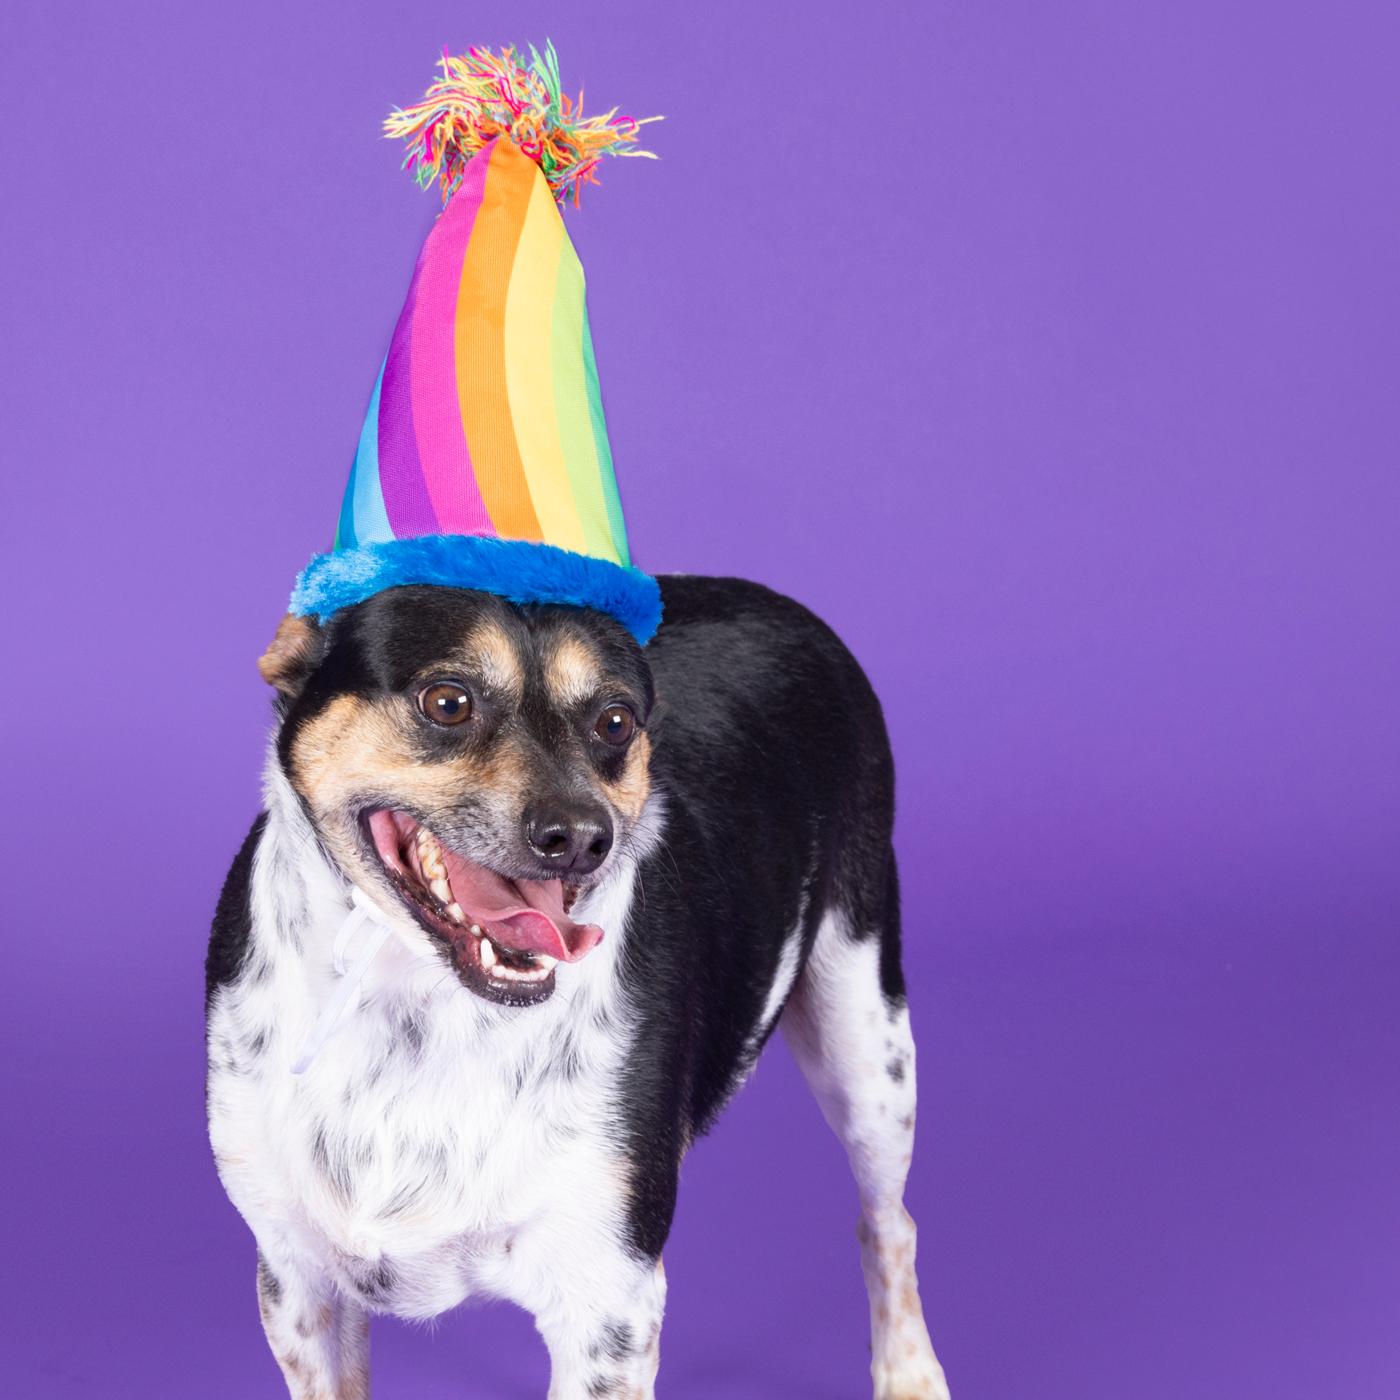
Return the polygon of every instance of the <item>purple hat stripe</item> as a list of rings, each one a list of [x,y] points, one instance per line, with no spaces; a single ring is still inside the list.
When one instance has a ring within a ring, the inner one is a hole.
[[[438,533],[439,523],[429,496],[416,441],[411,393],[412,326],[422,274],[429,249],[426,244],[417,265],[406,301],[396,326],[384,367],[379,405],[377,438],[380,486],[394,536],[401,538]]]
[[[476,480],[462,419],[456,370],[456,323],[463,265],[475,220],[485,190],[487,161],[470,161],[462,180],[431,231],[420,262],[411,332],[411,392],[413,424],[428,494],[443,532],[494,535],[495,531]]]

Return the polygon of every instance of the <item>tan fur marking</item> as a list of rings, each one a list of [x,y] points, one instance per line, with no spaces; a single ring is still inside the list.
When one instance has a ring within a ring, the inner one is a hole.
[[[330,1328],[334,1320],[333,1311],[329,1303],[322,1303],[314,1315],[298,1317],[295,1323],[297,1334],[303,1338],[308,1338]]]
[[[600,688],[603,680],[594,655],[590,648],[578,638],[566,635],[559,639],[552,649],[545,666],[545,679],[553,701],[562,708],[578,705],[595,695]]]
[[[262,679],[285,694],[294,694],[303,679],[316,649],[317,631],[315,624],[307,618],[289,613],[282,618],[272,641],[257,662]]]
[[[320,827],[338,861],[354,872],[364,867],[359,842],[346,817],[352,805],[366,798],[421,811],[431,823],[437,814],[451,815],[467,791],[489,794],[490,801],[504,812],[519,812],[526,798],[526,771],[510,745],[495,745],[487,757],[464,755],[428,764],[420,760],[409,740],[411,720],[401,699],[369,702],[352,695],[340,695],[300,731],[290,757],[294,785],[312,806]]]
[[[464,642],[465,652],[473,664],[491,686],[518,698],[523,693],[524,675],[515,646],[507,633],[497,622],[488,620],[474,628]]]
[[[351,797],[382,794],[385,800],[406,799],[429,811],[436,807],[448,808],[459,800],[465,787],[481,787],[498,794],[513,787],[507,755],[499,750],[483,761],[464,756],[431,763],[421,762],[408,739],[408,717],[400,712],[404,702],[393,700],[369,702],[352,695],[340,695],[299,732],[291,758],[296,784],[319,814],[331,815]]]
[[[604,782],[600,784],[611,802],[631,822],[635,822],[639,817],[650,790],[649,762],[650,744],[648,736],[640,732],[631,744],[623,772],[615,782]]]

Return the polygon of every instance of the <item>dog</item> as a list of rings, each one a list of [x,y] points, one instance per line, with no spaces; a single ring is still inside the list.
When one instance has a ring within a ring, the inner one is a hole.
[[[915,1128],[915,1059],[901,965],[898,883],[892,845],[893,765],[879,702],[857,663],[829,628],[798,603],[742,580],[663,575],[664,624],[645,650],[612,618],[580,606],[514,604],[491,594],[438,586],[394,586],[321,622],[289,615],[259,665],[276,692],[276,729],[266,769],[265,806],[233,863],[218,903],[207,960],[208,1126],[221,1183],[257,1239],[256,1293],[265,1334],[293,1398],[355,1400],[369,1395],[368,1315],[429,1319],[471,1297],[507,1298],[532,1313],[552,1359],[551,1400],[653,1396],[666,1285],[662,1263],[683,1156],[745,1080],[772,1030],[780,1025],[852,1167],[860,1195],[859,1246],[869,1296],[875,1400],[948,1400],[917,1293],[914,1225],[902,1202]]]

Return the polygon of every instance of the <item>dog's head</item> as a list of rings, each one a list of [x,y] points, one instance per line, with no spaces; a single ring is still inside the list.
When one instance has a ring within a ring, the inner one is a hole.
[[[621,625],[593,610],[559,606],[518,607],[490,594],[413,585],[386,590],[320,624],[289,615],[259,665],[280,694],[279,760],[326,849],[351,880],[408,914],[470,990],[496,1002],[520,1006],[546,1000],[554,990],[556,962],[580,959],[599,939],[602,931],[568,916],[580,892],[601,879],[635,830],[649,792],[647,725],[653,702],[652,678],[641,649]]]

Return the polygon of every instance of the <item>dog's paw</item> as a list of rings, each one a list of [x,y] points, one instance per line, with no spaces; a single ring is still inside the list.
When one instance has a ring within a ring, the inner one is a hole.
[[[925,1356],[911,1357],[894,1366],[875,1366],[872,1370],[874,1385],[874,1400],[950,1400],[950,1394],[942,1368],[931,1351]]]
[[[873,1354],[871,1371],[874,1387],[874,1400],[950,1400],[946,1378],[936,1355],[916,1297],[892,1327],[887,1316],[878,1318],[887,1325],[877,1326],[873,1338]]]

